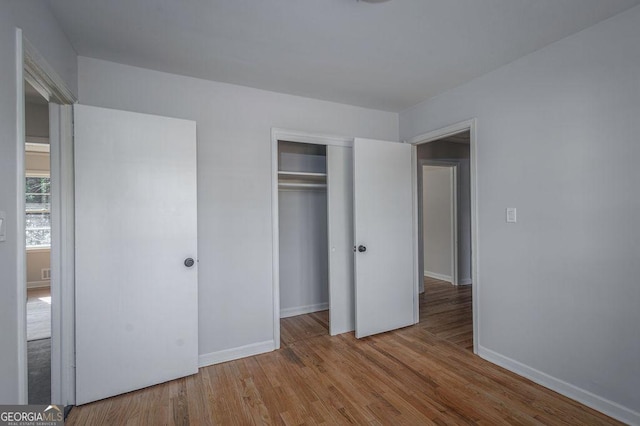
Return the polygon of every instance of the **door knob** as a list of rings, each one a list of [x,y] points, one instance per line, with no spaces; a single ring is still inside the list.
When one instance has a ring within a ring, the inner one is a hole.
[[[367,246],[361,245],[358,246],[358,251],[362,253],[365,252],[366,252],[367,248],[365,247]]]
[[[195,262],[193,258],[188,258],[184,260],[184,264],[185,266],[190,268],[191,267],[195,264]]]

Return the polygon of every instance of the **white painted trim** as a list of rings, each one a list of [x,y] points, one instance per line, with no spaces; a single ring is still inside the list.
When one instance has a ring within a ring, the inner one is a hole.
[[[319,134],[279,128],[271,128],[272,140],[312,144],[323,145],[330,145],[352,147],[353,145],[353,138],[333,135]]]
[[[276,349],[273,341],[265,341],[238,347],[199,355],[198,362],[198,366],[199,368],[243,358],[260,354],[270,352]]]
[[[278,177],[278,132],[273,128],[271,133],[272,141],[271,147],[272,153],[272,176],[271,176],[272,190],[272,265],[273,323],[273,339],[274,349],[280,349],[280,308],[279,253],[279,210]]]
[[[46,153],[50,152],[49,137],[44,137],[30,136],[26,135],[26,150],[32,152],[46,152]]]
[[[579,402],[616,419],[629,424],[640,424],[640,412],[638,412],[614,402],[606,399],[541,371],[531,367],[484,347],[479,346],[478,355],[488,361],[526,378],[538,384]]]
[[[418,135],[408,140],[407,143],[415,145],[436,141],[456,134],[464,132],[469,130],[476,125],[476,118],[461,122],[439,129]]]
[[[50,252],[51,250],[51,248],[49,246],[45,247],[36,247],[38,246],[28,247],[27,245],[26,250],[26,252],[29,253],[46,252]]]
[[[419,205],[420,196],[418,192],[422,185],[418,180],[422,175],[422,170],[418,171],[417,158],[417,146],[411,146],[411,165],[412,169],[411,173],[412,187],[412,216],[413,238],[413,268],[415,272],[415,288],[414,290],[413,317],[414,324],[419,323],[419,300],[420,294],[424,292],[424,280],[419,271],[421,263],[419,257],[420,253],[419,244],[422,239],[419,233],[422,232],[421,221],[420,215],[422,211]]]
[[[24,213],[25,209],[24,184],[25,180],[25,141],[24,84],[23,40],[22,29],[16,28],[15,36],[16,86],[16,176],[17,194],[23,194],[18,197],[16,208],[17,219],[16,258],[16,273],[17,311],[17,359],[18,379],[17,388],[18,404],[28,404],[28,375],[27,352],[26,313],[26,256],[25,239],[21,237],[25,227]]]
[[[451,236],[452,240],[451,244],[452,256],[451,273],[453,285],[458,285],[459,270],[458,269],[459,264],[458,253],[458,227],[459,223],[458,212],[458,191],[457,187],[458,183],[458,165],[450,166],[451,191],[450,196],[451,210],[452,214],[451,223]]]
[[[28,39],[23,38],[23,46],[21,53],[24,73],[24,77],[46,100],[60,104],[72,104],[78,100],[66,85],[63,80],[48,63],[35,47],[30,43]]]
[[[273,316],[273,337],[274,349],[280,349],[280,299],[279,246],[279,219],[278,196],[278,141],[284,141],[324,145],[329,145],[353,147],[353,138],[339,136],[318,134],[279,128],[271,128],[271,148],[272,160],[271,180],[272,239],[272,274]]]
[[[470,285],[472,284],[472,280],[469,278],[461,280],[460,280],[458,284],[459,285],[463,286],[464,285]]]
[[[59,282],[61,304],[55,308],[55,312],[60,312],[60,324],[62,336],[60,344],[60,375],[59,379],[60,399],[62,405],[74,405],[76,401],[75,392],[75,201],[74,180],[73,107],[69,105],[59,106],[59,142],[53,142],[52,146],[59,146],[59,160],[51,166],[55,177],[59,172],[60,189],[59,204],[60,222],[60,238],[53,241],[56,248],[59,243],[59,250],[53,252],[52,265],[58,265],[52,269],[52,279]],[[54,377],[52,381],[55,386],[58,379]],[[54,216],[58,208],[54,208]],[[55,205],[55,195],[53,199]]]
[[[425,270],[424,272],[424,276],[427,277],[444,281],[449,282],[453,284],[453,278],[450,276],[445,275],[432,272]]]
[[[329,302],[324,303],[302,306],[298,307],[286,308],[280,310],[280,318],[286,318],[306,314],[315,312],[324,311],[329,309]]]
[[[50,287],[51,281],[49,280],[43,280],[39,281],[31,281],[27,282],[27,289],[40,288]]]
[[[477,156],[477,119],[474,118],[464,121],[416,136],[406,142],[415,145],[432,142],[459,133],[466,131],[470,131],[470,163],[471,217],[471,236],[472,281],[474,284],[472,288],[473,332],[473,341],[474,353],[478,353],[479,344],[481,339],[479,333],[481,317],[479,298],[480,285],[479,278],[480,271],[479,258],[479,246],[477,189],[478,183]]]

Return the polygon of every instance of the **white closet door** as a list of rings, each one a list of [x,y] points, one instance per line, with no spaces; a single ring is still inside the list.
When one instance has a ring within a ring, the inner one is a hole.
[[[360,338],[414,324],[414,313],[417,288],[415,281],[414,250],[414,231],[412,187],[413,183],[412,156],[411,145],[377,140],[355,139],[353,152],[354,160],[354,203],[355,259],[356,337]]]
[[[198,369],[197,263],[189,267],[187,259],[197,259],[196,172],[196,122],[79,105],[75,109],[76,279],[76,381],[77,403],[82,404],[196,373]]]
[[[329,325],[331,336],[355,330],[353,264],[353,159],[351,147],[347,147],[328,145],[327,150],[327,193],[329,260],[329,291],[330,315]]]

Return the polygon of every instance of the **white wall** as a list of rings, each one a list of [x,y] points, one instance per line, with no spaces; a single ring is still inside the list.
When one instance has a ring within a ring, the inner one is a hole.
[[[328,287],[328,242],[327,219],[327,191],[307,190],[280,190],[279,194],[280,270],[280,309],[282,317],[297,314],[322,310],[319,305],[328,305],[329,300]]]
[[[17,229],[18,215],[17,205],[23,194],[22,186],[18,184],[17,167],[16,91],[15,32],[16,26],[21,27],[25,35],[63,79],[72,91],[76,92],[76,54],[55,21],[46,2],[37,0],[24,1],[0,0],[0,211],[7,212],[7,242],[0,242],[0,342],[0,404],[18,403],[17,305],[17,291],[18,283],[24,283],[25,275],[17,273],[18,239],[24,239],[23,232]]]
[[[27,136],[40,137],[49,137],[49,109],[48,105],[28,102],[25,105],[25,132]]]
[[[477,145],[479,245],[479,353],[630,422],[640,423],[640,287],[638,279],[640,197],[636,196],[640,182],[640,126],[640,6],[610,19],[399,114],[402,140],[477,116]],[[518,207],[518,224],[505,224],[505,207]]]
[[[276,127],[331,134],[397,140],[398,132],[398,114],[389,113],[169,74],[83,57],[79,60],[79,99],[84,104],[190,119],[197,121],[198,151],[199,300],[199,350],[202,355],[273,340],[271,177],[271,128]]]
[[[452,167],[424,166],[423,171],[422,197],[423,207],[423,234],[424,256],[424,274],[438,278],[451,281],[453,260],[452,251],[452,243],[453,237],[452,226],[453,212],[451,199],[453,190]]]

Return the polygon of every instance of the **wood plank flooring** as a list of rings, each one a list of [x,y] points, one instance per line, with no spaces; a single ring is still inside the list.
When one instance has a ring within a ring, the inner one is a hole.
[[[425,292],[420,295],[420,324],[428,331],[438,337],[473,351],[472,289],[471,285],[461,286],[454,286],[448,282],[426,277],[424,278]]]
[[[421,322],[415,326],[359,340],[349,333],[333,337],[328,336],[328,311],[281,320],[282,350],[203,368],[196,375],[83,406],[73,408],[66,425],[242,425],[265,424],[292,425],[338,424],[367,425],[419,425],[500,424],[589,425],[620,424],[612,419],[481,359],[468,350],[472,345],[470,326],[470,288],[456,288],[441,282],[429,282],[421,302]]]

